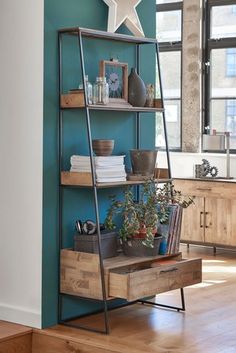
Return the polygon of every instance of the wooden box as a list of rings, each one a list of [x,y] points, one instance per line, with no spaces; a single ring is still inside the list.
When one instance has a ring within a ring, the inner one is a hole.
[[[84,92],[83,90],[79,90],[75,92],[77,93],[70,93],[61,95],[61,108],[78,108],[83,107],[85,106],[84,97]]]
[[[61,259],[60,282],[60,291],[67,294],[81,296],[89,298],[98,299],[102,299],[102,293],[101,280],[99,260],[99,255],[79,252],[73,251],[74,250],[63,249],[61,252]],[[107,274],[105,278],[106,288],[106,293],[108,293],[108,278]]]
[[[158,98],[155,98],[154,101],[154,108],[163,108],[162,104],[162,100]]]
[[[91,186],[92,184],[92,174],[89,172],[68,172],[65,171],[61,172],[61,184],[64,185],[78,185]]]

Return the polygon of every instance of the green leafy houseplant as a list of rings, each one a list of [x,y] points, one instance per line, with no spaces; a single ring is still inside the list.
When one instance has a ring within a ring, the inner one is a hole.
[[[121,217],[122,225],[119,231],[120,238],[122,242],[126,242],[134,238],[143,238],[142,244],[152,249],[154,241],[154,238],[157,232],[157,228],[158,222],[163,223],[167,221],[169,216],[169,205],[174,203],[178,204],[182,207],[188,207],[194,200],[190,198],[184,199],[179,191],[174,190],[174,187],[170,184],[166,184],[160,189],[154,181],[155,180],[148,180],[141,188],[139,202],[135,201],[133,193],[130,187],[125,190],[123,200],[116,200],[115,196],[111,196],[111,205],[107,212],[107,216],[105,220],[105,225],[107,229],[112,230],[116,228],[116,225],[114,221],[115,215],[119,214]]]
[[[162,225],[168,221],[170,212],[170,206],[174,204],[174,205],[178,205],[183,208],[186,208],[190,206],[194,201],[193,197],[189,197],[189,196],[184,197],[180,191],[174,189],[174,185],[166,183],[167,184],[164,184],[162,188],[158,188],[157,190],[158,206],[159,204],[158,211],[159,221]]]

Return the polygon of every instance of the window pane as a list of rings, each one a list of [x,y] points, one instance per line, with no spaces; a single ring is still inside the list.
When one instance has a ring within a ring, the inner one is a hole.
[[[215,98],[218,97],[236,97],[236,48],[229,48],[225,49],[215,49],[211,51],[211,97]]]
[[[171,3],[182,2],[182,0],[156,0],[156,4],[162,4]]]
[[[174,149],[179,149],[181,145],[180,138],[181,115],[180,113],[181,109],[181,105],[180,100],[173,100],[169,101],[165,101],[165,108],[167,128],[167,132],[168,138],[169,148]],[[165,148],[165,143],[163,127],[163,123],[162,116],[161,114],[157,114],[156,119],[156,146],[161,148]]]
[[[227,6],[215,6],[212,8],[211,19],[211,38],[217,38],[236,37],[236,20],[235,5],[229,5]]]
[[[215,129],[220,132],[228,131],[231,133],[230,146],[231,149],[236,149],[236,99],[230,99],[228,100],[212,100],[211,103],[210,126],[210,128]]]
[[[165,99],[170,98],[180,98],[181,96],[181,53],[180,51],[162,52],[160,54],[160,60],[161,72],[163,88],[164,97]]]
[[[157,30],[157,38],[159,42],[181,41],[181,10],[176,11],[156,12]]]

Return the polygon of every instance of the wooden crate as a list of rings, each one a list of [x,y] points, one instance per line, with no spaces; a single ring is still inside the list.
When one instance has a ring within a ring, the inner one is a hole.
[[[154,107],[157,108],[163,108],[162,104],[162,100],[158,98],[155,98],[154,101]]]
[[[77,185],[92,186],[92,174],[88,172],[68,172],[64,171],[62,172],[61,173],[61,184],[64,185]]]
[[[84,99],[84,95],[83,91],[77,93],[73,93],[65,94],[61,95],[61,108],[77,108],[84,107],[85,105]]]
[[[152,264],[140,264],[137,266],[119,268],[111,271],[109,277],[109,295],[112,296],[122,298],[131,301],[165,292],[172,290],[181,288],[201,282],[201,259],[193,259],[189,260],[170,260],[157,261]]]
[[[98,299],[103,299],[102,294],[101,280],[99,260],[99,256],[96,254],[78,252],[66,249],[62,249],[61,252],[61,260],[60,283],[60,291],[67,294],[81,296],[89,298]],[[106,293],[108,293],[108,277],[106,274],[105,279],[106,289]]]

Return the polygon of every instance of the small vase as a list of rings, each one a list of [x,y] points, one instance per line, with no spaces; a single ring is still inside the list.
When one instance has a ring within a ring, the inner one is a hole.
[[[146,101],[146,87],[143,81],[137,73],[135,68],[132,68],[130,74],[128,78],[128,102],[133,106],[139,107],[143,107],[145,105]]]

